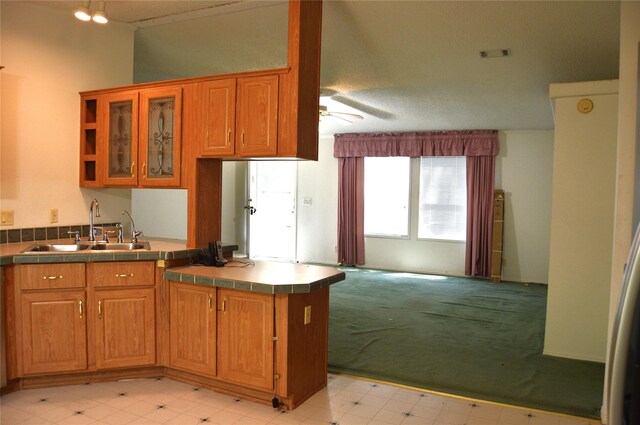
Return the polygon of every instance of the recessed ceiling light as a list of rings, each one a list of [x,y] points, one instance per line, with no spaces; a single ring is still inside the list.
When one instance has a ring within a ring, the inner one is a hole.
[[[510,53],[510,49],[506,48],[506,49],[480,50],[480,56],[483,58],[488,58],[503,57],[510,56],[511,52]]]

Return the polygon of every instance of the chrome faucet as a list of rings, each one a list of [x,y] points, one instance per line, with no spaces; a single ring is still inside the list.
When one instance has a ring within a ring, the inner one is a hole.
[[[122,215],[127,214],[129,217],[131,221],[131,243],[137,243],[138,241],[137,237],[142,234],[142,231],[136,231],[134,221],[131,215],[127,209],[123,210]]]
[[[89,213],[89,230],[88,241],[95,241],[94,214],[95,210],[95,217],[100,217],[99,203],[95,197],[91,202]]]
[[[117,231],[117,241],[118,243],[122,243],[124,242],[123,233],[123,227],[121,223],[117,223],[116,225]]]

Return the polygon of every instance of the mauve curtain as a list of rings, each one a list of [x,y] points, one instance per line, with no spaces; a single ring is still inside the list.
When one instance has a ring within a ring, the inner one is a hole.
[[[369,133],[335,134],[334,157],[377,157],[400,156],[414,157],[429,156],[496,156],[499,150],[496,130],[469,130],[471,131],[421,132],[389,133]]]
[[[359,157],[338,158],[339,168],[338,218],[338,261],[346,265],[361,265],[365,263],[364,250],[364,157]]]
[[[445,131],[388,133],[336,134],[334,145],[334,157],[339,159],[338,251],[340,261],[348,265],[364,264],[364,199],[363,195],[364,183],[364,157],[407,156],[411,157],[432,156],[467,156],[467,232],[465,270],[466,275],[486,277],[490,277],[493,222],[493,200],[495,157],[499,151],[497,130],[471,130],[469,131]]]
[[[493,204],[495,156],[468,156],[467,161],[467,216],[465,274],[471,276],[491,277],[492,238],[493,232]]]

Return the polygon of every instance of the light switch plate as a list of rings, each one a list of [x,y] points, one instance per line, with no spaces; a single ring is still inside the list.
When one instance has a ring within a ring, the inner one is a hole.
[[[58,209],[56,208],[51,208],[49,212],[49,223],[57,223],[58,221]]]
[[[12,226],[14,223],[14,210],[1,210],[1,212],[0,225],[5,226]]]
[[[311,306],[309,305],[310,306],[305,306],[304,311],[304,325],[306,325],[310,323],[311,321]]]

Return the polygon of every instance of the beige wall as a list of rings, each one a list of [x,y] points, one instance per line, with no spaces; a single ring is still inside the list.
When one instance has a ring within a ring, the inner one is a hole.
[[[551,84],[550,95],[554,103],[555,123],[549,276],[549,285],[544,353],[556,356],[595,361],[605,361],[608,317],[612,246],[617,114],[617,81]],[[595,106],[587,115],[578,111],[577,104],[581,98],[590,98]]]
[[[15,226],[2,228],[47,227],[49,208],[59,208],[59,225],[83,224],[88,222],[88,210],[90,199],[95,196],[100,200],[103,221],[117,221],[121,209],[130,207],[130,190],[84,190],[78,188],[79,118],[79,91],[131,83],[133,52],[133,30],[127,26],[111,23],[105,27],[79,22],[69,13],[22,2],[1,1],[0,6],[0,65],[5,67],[0,73],[0,207],[15,210]],[[6,385],[4,345],[4,336],[0,335],[2,342],[0,353],[0,386]]]
[[[123,24],[111,23],[105,26],[77,21],[71,13],[56,9],[45,8],[25,2],[0,2],[2,11],[1,34],[1,64],[6,67],[1,72],[2,113],[1,118],[0,173],[1,181],[0,192],[2,209],[14,209],[16,222],[12,228],[49,226],[49,208],[59,208],[59,225],[87,224],[90,199],[96,196],[101,203],[102,221],[119,221],[121,209],[130,207],[130,190],[87,190],[78,188],[79,164],[79,91],[132,83],[133,65],[133,28]]]
[[[547,283],[549,262],[549,251],[551,208],[551,196],[553,149],[553,131],[500,131],[500,152],[496,162],[496,189],[503,189],[505,193],[505,211],[503,245],[503,262],[502,279],[507,281]]]

